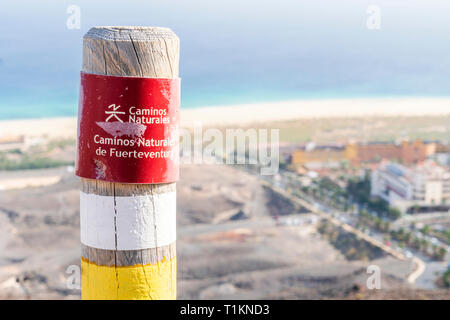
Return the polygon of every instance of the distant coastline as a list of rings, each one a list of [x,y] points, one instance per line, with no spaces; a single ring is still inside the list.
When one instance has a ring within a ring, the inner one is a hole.
[[[181,110],[181,126],[186,127],[193,126],[195,122],[201,122],[203,126],[222,125],[245,125],[256,123],[313,118],[378,117],[409,116],[429,116],[450,115],[450,98],[384,98],[364,99],[299,100],[225,106],[201,107]],[[54,118],[9,120],[0,120],[0,137],[24,135],[28,136],[65,137],[75,137],[77,128],[76,117],[58,117]]]

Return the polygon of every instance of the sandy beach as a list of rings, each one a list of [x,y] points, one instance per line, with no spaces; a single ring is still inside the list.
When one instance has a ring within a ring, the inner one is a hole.
[[[226,106],[203,107],[192,109],[181,109],[181,126],[189,128],[197,121],[201,122],[203,126],[222,125],[243,125],[251,123],[258,123],[272,121],[280,121],[313,118],[333,118],[383,116],[437,116],[450,114],[450,98],[382,98],[378,99],[304,100]],[[6,137],[24,135],[28,137],[69,138],[75,137],[77,125],[75,116],[64,118],[29,119],[19,120],[0,120],[0,137]]]
[[[311,118],[342,118],[357,117],[380,116],[433,116],[450,114],[450,98],[409,98],[405,99],[395,98],[383,98],[381,99],[360,99],[304,100],[264,103],[231,106],[215,107],[209,107],[186,110],[182,110],[182,125],[190,125],[197,120],[203,121],[204,124],[243,124],[273,121],[280,121]]]

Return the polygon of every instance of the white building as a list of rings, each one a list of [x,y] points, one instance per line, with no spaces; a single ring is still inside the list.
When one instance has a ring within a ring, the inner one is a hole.
[[[396,207],[403,211],[414,205],[425,206],[433,206],[437,205],[450,204],[450,173],[443,168],[428,162],[410,169],[399,164],[389,163],[382,163],[378,168],[372,172],[371,181],[371,195],[380,197],[386,201],[392,206]]]

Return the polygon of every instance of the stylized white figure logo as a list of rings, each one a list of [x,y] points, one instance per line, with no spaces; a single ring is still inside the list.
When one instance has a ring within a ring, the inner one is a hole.
[[[118,121],[123,122],[118,116],[118,114],[125,114],[125,112],[121,111],[117,111],[120,107],[120,105],[116,106],[115,104],[110,104],[112,105],[108,106],[108,109],[114,109],[111,111],[105,111],[105,114],[109,115],[106,119],[105,121],[108,122],[111,118],[115,117]]]

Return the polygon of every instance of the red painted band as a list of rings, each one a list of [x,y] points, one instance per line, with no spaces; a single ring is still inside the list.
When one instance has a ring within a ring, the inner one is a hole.
[[[79,177],[122,183],[166,183],[178,180],[179,174],[179,131],[180,79],[162,79],[107,76],[90,74],[82,72],[78,120],[78,130],[76,172]]]

